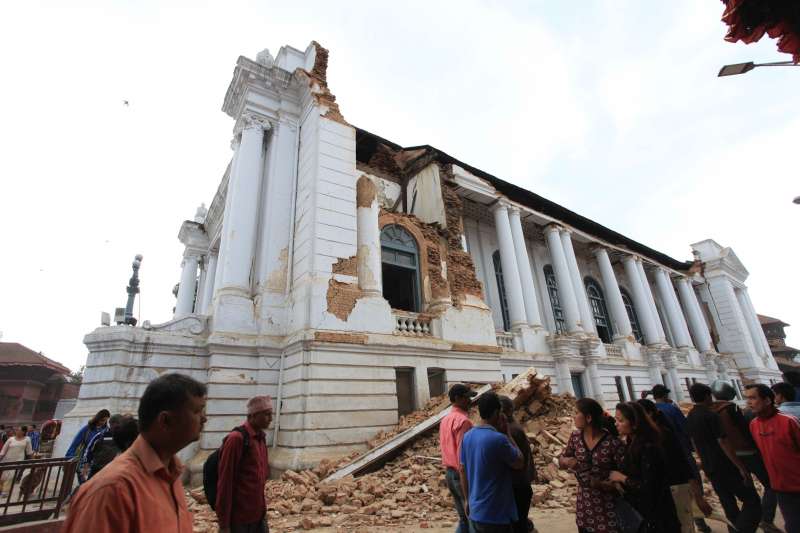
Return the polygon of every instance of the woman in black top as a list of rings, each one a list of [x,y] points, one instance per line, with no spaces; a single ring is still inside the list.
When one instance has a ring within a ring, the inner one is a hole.
[[[634,402],[618,403],[616,410],[617,429],[626,442],[626,453],[620,469],[611,472],[609,479],[622,484],[625,499],[636,509],[643,518],[642,531],[649,533],[679,533],[681,530],[668,483],[668,471],[660,441],[660,431],[650,420],[641,406]]]

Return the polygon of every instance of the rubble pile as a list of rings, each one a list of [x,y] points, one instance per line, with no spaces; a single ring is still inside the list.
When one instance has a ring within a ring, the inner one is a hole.
[[[354,457],[350,456],[333,461],[323,460],[315,469],[300,471],[287,471],[278,479],[268,481],[265,489],[270,527],[274,531],[300,531],[323,527],[339,527],[348,531],[371,531],[374,527],[388,528],[392,526],[409,525],[422,529],[453,526],[457,519],[447,487],[439,449],[438,430],[434,429],[418,437],[378,470],[355,478],[350,475],[335,481],[322,481]],[[532,369],[504,386],[498,385],[494,390],[514,398],[516,415],[532,444],[539,478],[534,489],[534,504],[543,508],[574,507],[575,477],[557,469],[555,462],[571,432],[574,398],[552,395],[548,378],[540,378]],[[379,434],[368,444],[373,448],[441,411],[450,403],[445,395],[431,400],[425,408],[405,416],[393,430]],[[195,518],[195,532],[216,532],[215,516],[207,505],[201,489],[191,493],[190,506]]]

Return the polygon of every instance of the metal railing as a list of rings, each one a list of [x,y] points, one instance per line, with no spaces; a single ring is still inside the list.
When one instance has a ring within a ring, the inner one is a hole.
[[[61,458],[52,459],[36,459],[4,463],[0,463],[0,488],[3,492],[0,502],[0,527],[33,521],[58,517],[64,502],[70,494],[75,478],[77,458]]]
[[[513,334],[509,333],[496,333],[496,338],[497,346],[505,350],[514,350],[514,338]]]
[[[431,318],[424,318],[414,313],[402,313],[394,312],[396,324],[394,333],[407,336],[432,336]]]

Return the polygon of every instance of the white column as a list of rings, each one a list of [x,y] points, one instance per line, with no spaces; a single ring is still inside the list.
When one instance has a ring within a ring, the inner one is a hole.
[[[595,358],[590,357],[585,359],[585,367],[588,375],[592,390],[592,397],[602,405],[604,405],[604,396],[600,376]]]
[[[563,309],[566,328],[569,333],[575,333],[582,332],[580,313],[574,291],[571,278],[560,235],[560,227],[553,225],[546,227],[544,232],[547,240],[554,272],[556,279],[558,290],[559,300]]]
[[[749,296],[749,291],[746,289],[740,289],[739,293],[741,294],[746,310],[748,322],[751,322],[755,331],[754,336],[754,343],[760,343],[763,349],[762,353],[766,356],[771,357],[772,352],[760,322],[756,311]]]
[[[540,328],[542,323],[539,311],[538,301],[525,240],[521,224],[519,208],[515,207],[511,207],[508,212],[512,236],[518,269],[522,288],[522,292],[528,325],[535,328]]]
[[[682,313],[676,299],[674,289],[670,281],[668,273],[662,268],[657,268],[654,275],[658,292],[666,312],[667,318],[677,347],[687,347],[691,346],[691,342]]]
[[[624,267],[628,278],[628,282],[631,289],[634,306],[641,326],[645,342],[649,345],[655,345],[659,343],[658,331],[657,331],[651,309],[648,303],[646,294],[640,278],[640,273],[636,264],[636,259],[632,256],[626,256],[623,261]]]
[[[219,283],[215,287],[213,331],[251,334],[257,330],[256,309],[252,291],[256,276],[255,267],[256,243],[259,221],[259,207],[262,196],[261,189],[264,164],[264,131],[270,127],[269,123],[253,115],[244,115],[239,123],[243,128],[228,186],[225,212],[223,221],[221,247],[217,266]]]
[[[594,248],[594,254],[598,264],[603,282],[606,292],[605,297],[609,305],[609,309],[614,326],[615,334],[615,339],[632,338],[633,334],[631,324],[613,268],[605,248],[601,247]]]
[[[597,335],[594,317],[589,304],[585,288],[578,266],[571,239],[571,232],[567,230],[562,230],[560,236],[570,275],[576,300],[578,305],[582,325],[585,332],[592,335]]]
[[[182,271],[177,298],[174,317],[176,319],[192,314],[196,291],[198,261],[198,257],[195,252],[188,252],[184,254],[182,265]]]
[[[512,329],[527,324],[525,308],[520,278],[509,219],[507,206],[499,202],[494,209],[494,218],[497,235],[506,296],[510,320]]]
[[[704,366],[707,380],[709,385],[718,379],[717,364],[714,358],[706,354],[706,358],[704,362]]]
[[[223,227],[225,247],[219,259],[223,267],[222,281],[219,289],[249,298],[251,294],[251,278],[257,229],[258,210],[263,160],[264,131],[270,127],[268,123],[254,116],[245,116],[244,127],[234,169],[231,174],[227,193],[231,195],[229,209],[226,213]]]
[[[763,331],[758,323],[755,313],[749,306],[743,290],[738,288],[734,288],[734,292],[749,333],[751,339],[757,355],[763,358],[767,356],[767,351],[761,341],[763,335]]]
[[[382,296],[382,276],[381,253],[379,222],[379,204],[375,184],[366,176],[362,175],[356,183],[357,213],[357,271],[359,287],[364,294],[380,297]]]
[[[199,310],[200,314],[207,314],[211,306],[214,290],[214,284],[216,279],[217,259],[217,254],[210,252],[207,256],[205,283],[203,288],[202,305],[201,309]]]
[[[555,364],[558,380],[558,389],[560,394],[568,393],[574,397],[575,393],[572,382],[569,364],[566,358],[555,358]]]
[[[648,307],[650,308],[654,323],[658,334],[659,342],[662,344],[667,344],[666,337],[657,308],[649,282],[641,260],[637,258],[636,265],[640,275],[640,280],[647,299]]]
[[[706,322],[702,315],[702,311],[697,300],[696,294],[693,289],[690,281],[686,278],[678,278],[677,283],[678,289],[683,308],[688,320],[692,335],[696,344],[696,348],[702,353],[713,351],[713,343]]]
[[[677,365],[674,357],[670,357],[664,360],[664,363],[667,370],[667,374],[670,383],[668,386],[675,396],[676,401],[684,401],[684,395],[677,370]]]

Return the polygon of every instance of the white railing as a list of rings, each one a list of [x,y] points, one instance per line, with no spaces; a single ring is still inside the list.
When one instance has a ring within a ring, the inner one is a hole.
[[[418,315],[412,313],[402,314],[395,312],[394,316],[396,321],[395,330],[396,334],[408,336],[430,336],[432,335],[430,318],[423,318]]]
[[[497,333],[496,338],[497,346],[505,350],[514,350],[514,338],[513,334],[509,333]]]
[[[613,344],[604,344],[607,356],[611,358],[611,357],[616,358],[623,358],[623,351],[621,347],[617,345]]]

